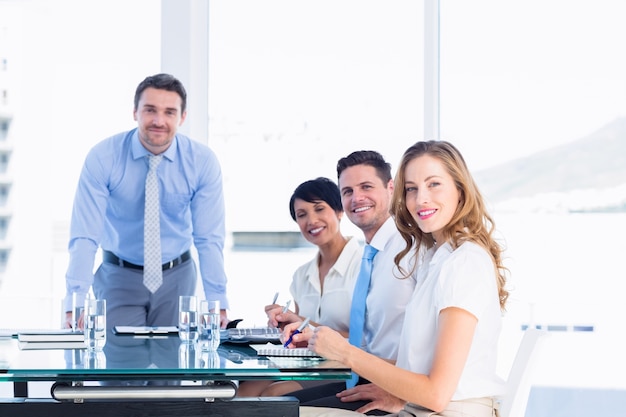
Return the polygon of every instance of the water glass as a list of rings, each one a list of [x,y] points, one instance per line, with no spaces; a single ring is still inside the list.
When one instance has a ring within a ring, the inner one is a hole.
[[[86,299],[84,309],[84,339],[87,349],[92,350],[102,350],[106,342],[106,300],[102,299]]]
[[[78,326],[78,322],[83,311],[83,306],[79,305],[77,293],[71,293],[73,294],[67,298],[71,298],[71,305],[67,311],[66,303],[66,299],[62,299],[62,319],[63,327],[69,326],[72,330],[76,331],[79,330]],[[67,317],[67,312],[71,313],[70,314],[70,318]]]
[[[178,324],[179,338],[184,342],[192,343],[196,341],[198,337],[198,325],[197,302],[197,298],[194,296],[179,296],[179,322]]]
[[[199,342],[203,351],[217,351],[220,343],[220,323],[221,319],[220,312],[220,304],[219,300],[202,300],[200,303],[200,311]]]

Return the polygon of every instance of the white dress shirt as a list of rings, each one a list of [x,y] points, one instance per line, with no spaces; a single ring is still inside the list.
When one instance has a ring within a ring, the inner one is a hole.
[[[416,282],[414,275],[400,280],[401,275],[394,263],[394,258],[406,245],[395,225],[394,220],[390,217],[375,234],[370,245],[379,250],[374,259],[370,287],[366,302],[366,313],[364,335],[366,345],[365,350],[381,358],[396,360],[400,334],[404,319],[406,305],[410,299]],[[408,260],[413,254],[412,250],[403,262],[403,268],[407,271],[412,271]]]

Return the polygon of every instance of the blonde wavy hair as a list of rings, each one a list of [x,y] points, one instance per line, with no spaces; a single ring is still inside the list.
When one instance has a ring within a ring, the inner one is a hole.
[[[500,306],[504,310],[509,294],[505,287],[508,270],[503,264],[502,259],[503,249],[493,237],[495,223],[487,211],[482,196],[475,183],[460,152],[451,143],[444,141],[422,141],[414,144],[405,151],[396,174],[391,210],[397,227],[406,243],[406,247],[395,257],[395,265],[400,269],[400,260],[415,247],[418,253],[422,246],[430,249],[435,243],[432,233],[423,233],[406,207],[405,172],[408,163],[414,159],[423,155],[428,155],[441,161],[447,171],[452,177],[461,196],[460,201],[452,218],[442,231],[445,238],[456,250],[464,241],[471,241],[485,248],[492,258],[497,278]]]

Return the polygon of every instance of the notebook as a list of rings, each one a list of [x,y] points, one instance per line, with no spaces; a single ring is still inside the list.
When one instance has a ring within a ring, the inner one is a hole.
[[[85,349],[86,347],[85,343],[81,340],[82,341],[67,341],[63,342],[59,341],[45,342],[19,342],[18,346],[20,350],[31,350],[44,349],[48,350],[55,349]]]
[[[258,343],[280,343],[281,330],[277,328],[265,327],[267,328],[231,328],[222,330],[221,335],[221,339],[223,342]]]
[[[114,330],[116,334],[125,335],[144,335],[148,336],[155,335],[171,335],[178,334],[178,328],[175,326],[115,326]]]
[[[274,345],[269,343],[264,345],[251,345],[252,348],[254,348],[259,356],[266,356],[273,357],[271,356],[284,357],[296,357],[319,358],[321,359],[322,357],[307,348],[286,348],[281,345]]]
[[[78,342],[82,343],[84,340],[84,335],[83,331],[74,331],[71,329],[43,329],[41,330],[22,330],[17,333],[17,337],[18,341],[23,342],[39,343],[48,342]]]

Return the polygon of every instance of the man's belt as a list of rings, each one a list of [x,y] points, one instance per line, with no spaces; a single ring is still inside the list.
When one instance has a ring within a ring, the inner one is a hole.
[[[143,266],[134,264],[126,261],[120,258],[113,253],[105,250],[103,253],[103,261],[109,263],[117,265],[121,267],[139,270],[143,270]],[[165,271],[185,262],[191,258],[190,251],[186,251],[178,257],[162,265],[162,270]]]

